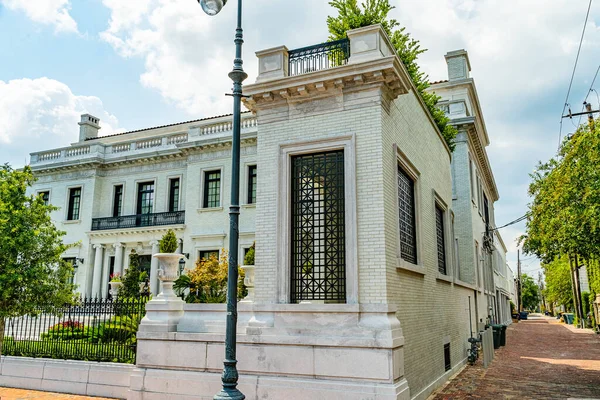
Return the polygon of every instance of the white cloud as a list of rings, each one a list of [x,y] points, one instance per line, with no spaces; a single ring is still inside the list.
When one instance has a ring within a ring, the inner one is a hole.
[[[195,117],[231,112],[231,99],[223,95],[231,90],[231,83],[226,73],[231,70],[234,56],[233,38],[235,27],[236,7],[229,5],[215,18],[205,15],[196,1],[136,0],[125,2],[117,0],[103,0],[103,4],[112,12],[108,28],[101,34],[101,38],[112,46],[123,57],[142,57],[145,61],[145,70],[140,77],[140,82],[146,87],[157,90],[162,96]],[[255,0],[251,7],[245,7],[244,25],[245,31],[244,58],[246,62],[244,68],[250,77],[246,82],[253,82],[256,75],[257,63],[253,53],[257,50],[282,44],[303,46],[325,40],[327,35],[324,19],[329,6],[321,0],[307,0],[300,3],[269,0]],[[313,15],[323,15],[318,20]]]
[[[89,113],[100,118],[103,136],[116,131],[119,124],[117,118],[105,110],[100,99],[92,96],[80,96],[73,94],[69,87],[63,83],[45,77],[37,79],[19,79],[6,82],[0,80],[0,163],[8,162],[15,166],[23,166],[30,152],[45,150],[65,146],[77,141],[79,129],[77,124],[82,113]]]
[[[46,25],[53,25],[56,32],[78,32],[76,21],[69,15],[70,5],[70,0],[0,0],[3,5],[12,10],[18,10],[24,12],[32,21]]]

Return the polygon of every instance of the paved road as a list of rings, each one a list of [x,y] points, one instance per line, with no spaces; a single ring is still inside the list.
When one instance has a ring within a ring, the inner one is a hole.
[[[109,399],[94,397],[78,396],[66,394],[58,393],[42,392],[29,390],[5,388],[0,388],[0,399],[3,400],[70,400],[111,400]]]
[[[579,330],[560,324],[554,319],[542,316],[508,326],[506,346],[496,350],[495,359],[486,371],[480,363],[466,368],[439,392],[430,398],[436,400],[467,399],[600,399],[600,335],[593,334],[591,330]]]

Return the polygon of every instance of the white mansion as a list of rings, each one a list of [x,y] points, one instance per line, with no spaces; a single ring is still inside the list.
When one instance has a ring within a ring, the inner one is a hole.
[[[348,31],[349,40],[291,51],[284,46],[258,52],[259,74],[256,83],[244,87],[249,112],[242,115],[240,249],[239,256],[256,241],[255,301],[240,305],[238,327],[239,389],[250,399],[424,399],[465,363],[470,326],[488,317],[505,323],[512,279],[506,267],[504,243],[494,227],[493,202],[499,198],[485,149],[489,142],[465,51],[448,53],[449,81],[431,86],[442,96],[450,118],[460,131],[455,152],[451,152],[379,25]],[[232,116],[222,116],[100,137],[98,119],[88,114],[81,116],[79,141],[72,146],[31,154],[31,165],[38,179],[33,190],[59,208],[52,217],[59,228],[67,232],[66,243],[79,243],[65,254],[77,266],[74,279],[83,295],[106,296],[109,274],[126,270],[131,249],[142,254],[154,294],[158,291],[157,266],[151,255],[158,252],[158,241],[167,229],[173,229],[182,241],[181,252],[187,255],[187,269],[198,259],[227,246]],[[225,310],[220,304],[181,304],[177,318],[162,326],[158,307],[142,325],[138,337],[137,363],[124,392],[129,399],[210,399],[219,389],[222,364]]]

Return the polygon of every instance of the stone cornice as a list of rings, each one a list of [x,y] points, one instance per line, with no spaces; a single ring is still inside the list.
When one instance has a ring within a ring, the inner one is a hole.
[[[248,109],[254,112],[263,105],[267,107],[274,102],[284,102],[304,101],[326,96],[371,84],[385,85],[393,99],[409,91],[411,87],[411,83],[400,62],[396,56],[390,56],[361,63],[350,64],[324,70],[252,84],[244,87],[244,95],[249,96],[243,100]]]
[[[170,229],[174,231],[185,231],[186,225],[184,224],[177,225],[170,225],[147,227],[132,228],[120,229],[104,230],[92,231],[86,232],[90,238],[104,237],[123,236],[142,234],[147,234],[167,232]]]

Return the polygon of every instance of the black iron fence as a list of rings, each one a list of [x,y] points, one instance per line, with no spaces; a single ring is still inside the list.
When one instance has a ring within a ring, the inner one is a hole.
[[[175,212],[170,212],[142,214],[123,216],[99,218],[92,219],[92,231],[99,230],[105,230],[131,228],[140,227],[156,226],[182,224],[185,224],[185,211],[177,211]]]
[[[340,66],[347,64],[350,54],[350,43],[348,39],[342,39],[335,41],[306,47],[289,51],[289,64],[288,75],[293,76]]]
[[[136,351],[136,336],[139,324],[145,313],[145,305],[149,298],[145,295],[138,298],[120,299],[83,299],[74,305],[54,308],[51,313],[43,312],[16,318],[10,318],[5,321],[5,333],[2,349],[2,355],[78,360],[129,363],[135,363]]]

